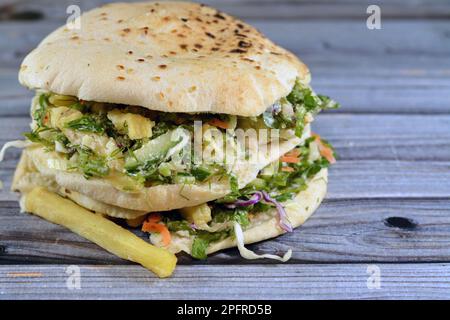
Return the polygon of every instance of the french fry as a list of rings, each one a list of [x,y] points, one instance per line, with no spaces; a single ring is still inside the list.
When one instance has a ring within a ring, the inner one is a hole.
[[[196,206],[183,208],[179,210],[183,217],[191,223],[195,223],[197,225],[207,224],[212,219],[211,216],[211,210],[209,206],[205,203],[205,204],[198,205]]]
[[[25,210],[39,216],[49,221],[63,226],[100,246],[106,250],[124,259],[139,263],[160,277],[167,277],[171,275],[176,265],[177,259],[175,255],[164,249],[156,247],[146,242],[127,230],[110,221],[83,208],[73,202],[47,190],[41,187],[37,187],[27,194],[25,200]]]

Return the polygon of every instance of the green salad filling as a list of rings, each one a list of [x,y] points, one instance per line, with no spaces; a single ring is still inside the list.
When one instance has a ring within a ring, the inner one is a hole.
[[[298,162],[292,163],[286,163],[281,160],[272,163],[260,171],[256,179],[243,188],[235,191],[223,198],[192,208],[192,212],[188,212],[184,209],[172,211],[164,215],[164,221],[170,232],[178,232],[187,233],[194,238],[191,251],[193,257],[199,259],[205,259],[207,250],[210,244],[224,239],[233,235],[233,222],[238,222],[244,229],[250,225],[250,217],[265,213],[269,210],[275,208],[274,204],[263,201],[259,201],[252,204],[251,198],[257,192],[265,191],[278,202],[283,203],[293,199],[297,194],[307,188],[307,183],[321,170],[330,166],[330,161],[320,154],[316,137],[311,137],[306,140],[304,145],[298,147],[289,153],[298,154]],[[247,204],[233,208],[232,204],[240,201]],[[205,206],[209,212],[209,217],[205,219]]]
[[[202,130],[210,128],[217,130],[227,139],[235,140],[234,131],[239,128],[294,130],[296,136],[301,137],[309,114],[313,115],[324,109],[335,108],[339,105],[327,97],[314,94],[311,89],[297,81],[291,93],[273,105],[259,117],[244,117],[222,114],[209,114],[169,113],[154,111],[140,107],[80,100],[75,97],[45,92],[37,94],[32,110],[33,130],[25,135],[28,140],[42,145],[49,151],[56,151],[70,161],[70,169],[81,173],[88,179],[92,177],[105,177],[117,172],[133,179],[137,185],[148,186],[163,184],[205,182],[212,178],[226,176],[233,185],[232,173],[225,163],[210,162],[198,164],[194,162],[194,157],[188,154],[180,161],[173,161],[182,149],[190,146],[194,130],[194,124],[198,121],[203,124]]]
[[[316,135],[312,135],[295,148],[261,170],[255,179],[240,189],[238,179],[230,168],[227,157],[223,155],[222,162],[210,161],[196,162],[192,147],[197,123],[203,135],[210,128],[235,147],[237,129],[278,129],[282,137],[284,132],[288,139],[302,137],[306,126],[319,111],[337,108],[339,104],[325,96],[317,95],[308,87],[297,81],[289,94],[275,103],[262,114],[255,117],[243,117],[223,114],[189,113],[168,113],[149,110],[141,107],[81,100],[75,97],[46,92],[37,94],[32,107],[32,131],[24,134],[28,140],[41,146],[67,163],[63,169],[81,173],[87,179],[98,177],[107,179],[122,190],[131,192],[160,184],[184,184],[207,183],[214,179],[227,179],[231,192],[224,197],[198,206],[165,212],[162,222],[171,233],[193,238],[191,253],[194,258],[204,259],[211,244],[233,235],[233,224],[237,223],[244,229],[250,225],[252,219],[274,208],[282,213],[282,204],[294,198],[300,191],[305,190],[311,178],[335,161],[334,151],[330,144]],[[201,148],[215,144],[213,140],[204,138]]]

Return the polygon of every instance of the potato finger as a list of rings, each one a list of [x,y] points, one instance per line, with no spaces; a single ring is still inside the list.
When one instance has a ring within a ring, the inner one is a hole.
[[[177,260],[176,256],[164,249],[156,247],[146,242],[129,231],[121,227],[109,220],[99,215],[94,214],[71,201],[51,192],[44,188],[40,187],[34,189],[25,197],[25,208],[27,211],[37,215],[49,221],[63,226],[69,229],[83,237],[93,242],[110,252],[124,259],[139,263],[160,277],[166,277],[171,275],[175,267]]]

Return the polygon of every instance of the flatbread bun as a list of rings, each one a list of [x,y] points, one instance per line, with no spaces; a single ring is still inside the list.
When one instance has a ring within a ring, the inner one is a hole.
[[[317,209],[324,198],[327,190],[328,173],[327,169],[323,169],[309,181],[307,189],[298,193],[294,199],[284,204],[288,219],[293,227],[295,228],[303,224]],[[287,232],[279,227],[276,208],[268,212],[259,214],[251,222],[250,226],[243,232],[244,236],[244,243],[249,244],[276,237]],[[182,236],[172,233],[172,240],[170,245],[165,248],[174,253],[183,251],[191,255],[193,236]],[[210,244],[207,251],[208,254],[224,249],[237,246],[234,237],[230,238]],[[159,246],[163,246],[158,237],[152,237],[153,243]]]
[[[16,192],[26,194],[36,187],[44,187],[53,192],[70,199],[76,203],[92,211],[110,216],[115,218],[132,219],[145,215],[147,212],[143,211],[133,210],[112,205],[104,203],[72,190],[60,186],[56,181],[52,175],[45,175],[39,172],[27,152],[23,152],[14,175],[13,181],[11,189]]]
[[[60,187],[51,177],[45,176],[39,173],[28,155],[25,151],[21,157],[13,180],[12,189],[25,194],[35,187],[39,186],[43,186],[52,191],[68,198],[80,205],[95,212],[118,218],[130,219],[134,219],[147,213],[145,212],[135,211],[115,206],[98,201],[84,195],[68,189]],[[319,206],[325,196],[327,189],[327,169],[323,169],[308,182],[308,186],[306,190],[302,191],[292,200],[284,204],[288,219],[293,227],[295,228],[303,224],[315,211]],[[276,237],[286,232],[278,226],[277,210],[273,209],[265,213],[257,215],[251,222],[250,226],[244,231],[244,243],[249,244]],[[190,254],[193,240],[193,236],[180,236],[176,233],[172,233],[172,239],[171,243],[167,249],[173,253],[177,253],[183,251]],[[210,254],[220,250],[237,246],[236,242],[234,238],[227,238],[221,241],[213,243],[208,247],[207,253]],[[158,246],[163,246],[158,237],[151,237],[152,243]]]
[[[62,26],[47,37],[26,57],[21,66],[19,80],[25,87],[76,96],[82,100],[133,105],[166,112],[200,112],[223,113],[244,116],[256,116],[260,114],[276,101],[290,92],[297,77],[306,84],[310,78],[308,68],[291,53],[274,44],[254,28],[226,14],[209,7],[195,3],[168,2],[119,3],[109,4],[82,14],[80,30]]]

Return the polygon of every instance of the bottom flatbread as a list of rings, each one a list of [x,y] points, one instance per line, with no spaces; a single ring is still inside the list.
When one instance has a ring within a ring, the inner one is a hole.
[[[146,214],[145,211],[132,210],[111,205],[95,200],[75,191],[60,187],[53,178],[42,175],[33,165],[26,153],[23,153],[19,163],[13,180],[12,189],[25,194],[33,188],[37,186],[43,186],[52,191],[68,198],[80,205],[95,212],[105,214],[116,218],[133,219]],[[306,189],[302,191],[293,199],[287,202],[283,203],[290,223],[295,228],[301,225],[311,216],[321,203],[327,191],[327,169],[323,169],[312,178],[311,178]],[[250,226],[244,230],[244,243],[249,244],[276,237],[286,232],[279,227],[276,208],[256,215],[250,220]],[[183,251],[191,255],[191,250],[194,236],[176,233],[172,233],[172,242],[166,249],[174,253]],[[224,249],[237,246],[234,236],[210,244],[207,251],[208,254]],[[158,246],[163,246],[157,234],[151,237],[152,243]]]
[[[284,203],[283,204],[287,213],[291,225],[295,228],[303,224],[314,212],[317,209],[324,198],[327,190],[328,173],[327,169],[323,169],[318,173],[308,182],[308,186],[306,190],[299,192],[297,196],[293,199]],[[276,237],[287,232],[279,227],[276,209],[272,209],[264,213],[259,213],[252,219],[249,227],[244,232],[244,243],[249,244]],[[191,255],[191,250],[194,236],[180,235],[176,233],[172,233],[172,242],[166,249],[174,253],[183,251]],[[220,241],[210,244],[207,251],[208,254],[224,249],[238,246],[234,237],[229,237]],[[161,247],[160,237],[156,236],[151,238],[153,244]]]
[[[39,186],[46,187],[48,190],[70,199],[81,206],[95,212],[107,215],[115,218],[134,219],[147,213],[146,211],[133,210],[112,205],[101,202],[91,198],[85,195],[61,186],[58,184],[53,175],[45,175],[38,171],[31,160],[27,152],[23,152],[19,162],[13,179],[12,190],[25,194],[29,192],[34,188]]]

